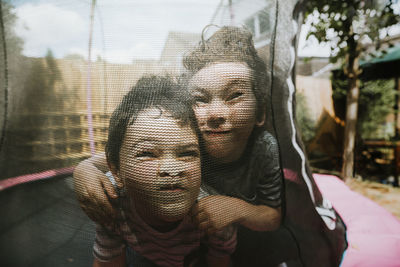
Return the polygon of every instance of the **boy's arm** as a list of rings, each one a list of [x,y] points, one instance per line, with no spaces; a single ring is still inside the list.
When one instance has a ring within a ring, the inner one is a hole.
[[[279,228],[281,221],[281,208],[274,208],[264,205],[254,205],[241,200],[241,202],[237,208],[238,212],[242,214],[239,218],[238,222],[242,225],[254,231],[273,231]]]
[[[117,266],[126,266],[126,246],[124,241],[122,237],[109,229],[102,226],[96,223],[96,232],[95,239],[93,247],[93,254],[94,258],[93,267],[96,266],[108,267]]]
[[[103,262],[95,258],[93,263],[93,267],[125,267],[126,265],[126,256],[125,254],[121,254],[121,255],[112,260],[107,262]]]
[[[215,196],[210,196],[200,199],[199,201],[193,210],[194,215],[199,225],[199,228],[206,231],[210,234],[222,229],[234,223],[239,223],[247,228],[256,231],[271,231],[275,230],[279,227],[281,220],[281,208],[274,208],[264,205],[254,205],[240,199],[226,196],[217,195]]]
[[[111,224],[117,216],[116,210],[112,206],[108,198],[116,199],[118,196],[114,189],[114,187],[104,173],[108,170],[104,153],[94,156],[81,162],[75,169],[73,175],[75,192],[82,208],[89,217],[96,222],[103,224]]]
[[[254,202],[250,203],[242,199],[225,196],[210,196],[199,200],[197,207],[197,219],[200,225],[200,229],[206,229],[211,232],[222,228],[233,223],[239,223],[247,228],[256,231],[272,231],[277,229],[280,225],[282,217],[281,212],[283,178],[279,162],[279,154],[277,141],[271,134],[265,132],[259,138],[254,146],[254,150],[248,164],[250,164],[248,170],[250,170],[249,176],[252,180],[248,181],[256,185],[256,198]]]

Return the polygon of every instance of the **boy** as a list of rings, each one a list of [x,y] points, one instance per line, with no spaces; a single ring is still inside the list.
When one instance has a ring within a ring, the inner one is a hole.
[[[274,137],[263,129],[265,120],[266,90],[268,83],[265,63],[259,58],[253,45],[251,33],[243,29],[235,27],[222,27],[209,39],[201,44],[183,59],[185,67],[193,73],[189,83],[193,101],[193,106],[202,136],[204,140],[207,153],[203,171],[203,183],[214,189],[219,193],[233,198],[211,196],[199,201],[200,212],[204,211],[211,217],[203,227],[219,229],[231,223],[238,221],[247,228],[258,231],[269,231],[278,228],[280,219],[281,187],[282,182],[277,143]],[[219,201],[230,216],[217,216],[216,211]],[[212,225],[214,217],[219,219]]]
[[[152,76],[140,79],[134,87],[124,98],[111,116],[106,151],[107,163],[115,180],[120,184],[125,191],[126,197],[120,197],[118,205],[122,219],[110,227],[97,225],[94,249],[95,260],[93,266],[126,266],[125,243],[134,251],[134,266],[182,266],[189,260],[186,256],[190,255],[199,248],[201,239],[207,243],[208,252],[207,259],[209,266],[229,266],[229,256],[235,248],[235,234],[231,231],[220,232],[219,235],[209,235],[204,237],[188,215],[199,194],[201,175],[201,154],[196,121],[191,107],[179,98],[180,87],[169,78]]]
[[[279,226],[281,221],[282,177],[279,162],[279,154],[277,141],[265,128],[267,90],[269,83],[265,64],[259,56],[253,45],[251,32],[235,27],[222,27],[207,40],[203,42],[184,58],[184,65],[192,74],[189,87],[194,101],[193,106],[202,136],[205,142],[206,156],[204,161],[202,181],[204,186],[216,190],[219,195],[206,197],[200,200],[195,211],[201,229],[207,229],[210,233],[234,222],[239,223],[237,248],[232,257],[234,266],[271,266],[279,264],[282,260],[270,258],[275,252],[276,240],[283,239],[274,232]]]

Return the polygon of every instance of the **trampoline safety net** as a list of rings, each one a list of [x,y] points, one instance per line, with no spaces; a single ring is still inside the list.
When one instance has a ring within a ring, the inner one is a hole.
[[[111,1],[107,0],[25,0],[11,1],[1,0],[0,43],[0,251],[3,266],[120,266],[338,266],[347,247],[345,225],[328,200],[323,198],[312,177],[295,122],[295,85],[292,79],[296,60],[296,42],[302,17],[302,1],[294,0],[164,0]]]

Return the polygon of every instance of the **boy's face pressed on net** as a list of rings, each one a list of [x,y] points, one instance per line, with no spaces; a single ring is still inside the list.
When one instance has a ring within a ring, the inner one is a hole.
[[[216,63],[203,68],[194,75],[190,83],[190,89],[195,102],[194,109],[200,130],[203,136],[208,154],[222,163],[229,163],[239,159],[246,147],[248,138],[252,132],[255,125],[260,125],[264,122],[257,122],[256,114],[257,108],[256,99],[252,89],[252,74],[251,70],[245,63],[235,62],[229,62],[227,63]]]
[[[171,222],[179,220],[188,212],[198,196],[201,179],[200,151],[197,136],[189,124],[183,126],[166,111],[155,108],[150,108],[140,112],[134,123],[128,126],[120,154],[120,176],[125,182],[128,194],[134,201],[137,210],[146,213],[146,217],[158,222],[162,221]]]

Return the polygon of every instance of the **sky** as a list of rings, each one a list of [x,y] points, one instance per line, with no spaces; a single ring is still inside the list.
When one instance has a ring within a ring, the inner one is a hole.
[[[169,31],[194,32],[200,33],[204,26],[208,24],[220,0],[173,0],[169,1],[161,0],[132,1],[122,0],[115,1],[111,0],[98,0],[96,6],[94,17],[92,59],[96,59],[98,55],[112,62],[121,63],[130,63],[133,59],[140,58],[158,59],[160,55]],[[26,1],[18,0],[13,2],[16,8],[16,14],[19,19],[16,26],[16,33],[25,40],[23,53],[28,56],[39,57],[45,55],[49,47],[55,56],[59,58],[71,54],[80,54],[87,57],[88,51],[90,16],[91,0],[40,0]]]
[[[221,0],[97,0],[94,16],[92,59],[96,59],[98,55],[111,62],[118,63],[131,63],[133,59],[159,59],[169,31],[193,32],[200,33],[204,26],[210,23],[213,14]],[[43,57],[50,48],[57,59],[72,54],[79,54],[86,58],[88,54],[90,15],[91,0],[14,0],[15,12],[18,18],[15,30],[18,35],[24,39],[24,48],[23,52],[26,56]],[[314,40],[305,41],[306,32],[309,26],[303,25],[299,43],[299,56],[329,56],[329,45],[320,45]]]

